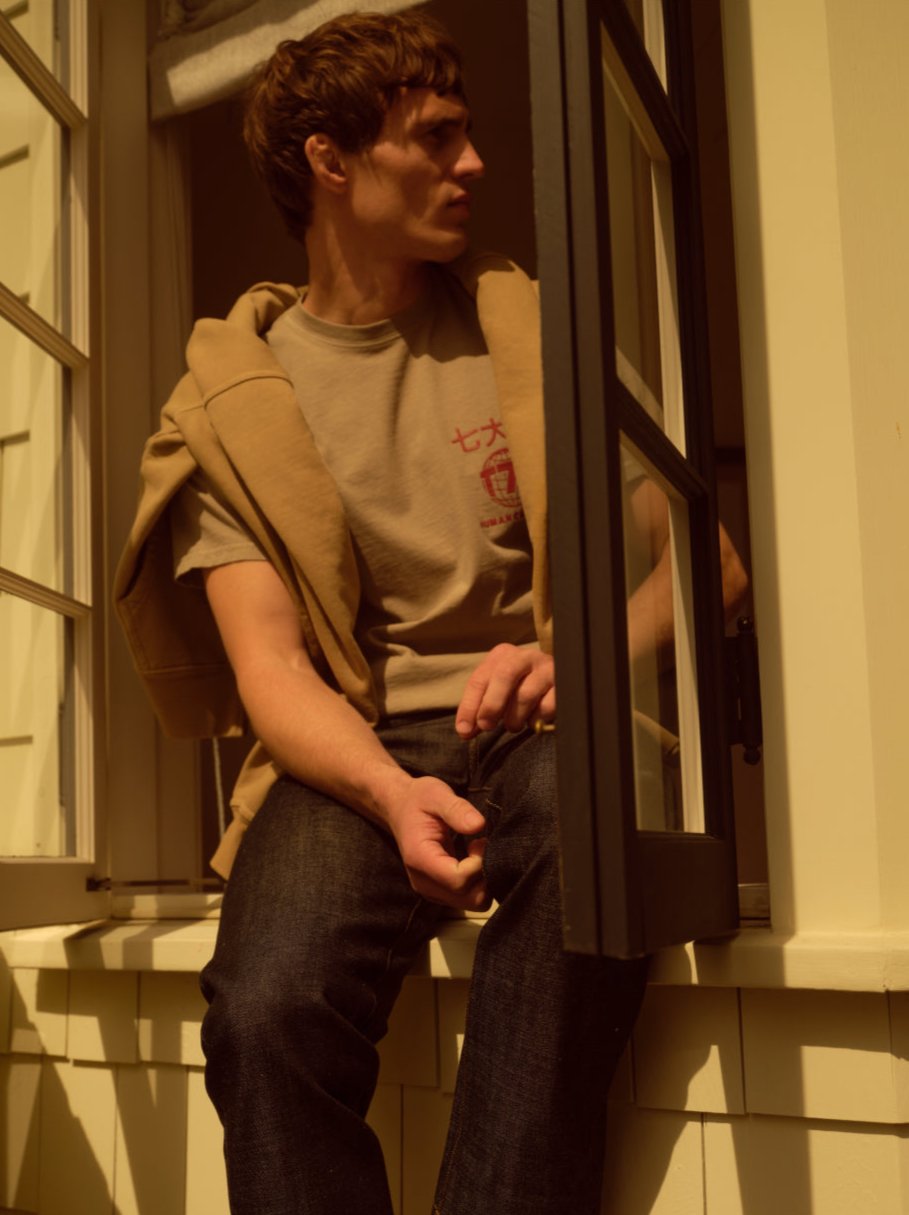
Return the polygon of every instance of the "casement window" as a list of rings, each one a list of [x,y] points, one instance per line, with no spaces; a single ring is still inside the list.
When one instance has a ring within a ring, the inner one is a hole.
[[[697,170],[688,2],[636,0],[531,0],[529,7],[538,248],[541,289],[557,662],[559,674],[558,756],[567,945],[580,951],[632,956],[667,944],[729,932],[738,921],[723,651],[723,618]],[[660,565],[672,606],[671,636],[649,638],[648,576]],[[647,544],[647,518],[668,521],[668,543]]]
[[[103,915],[104,897],[86,888],[99,847],[99,754],[101,681],[98,676],[98,571],[93,552],[97,513],[92,471],[100,418],[89,206],[95,169],[91,88],[93,6],[86,0],[23,0],[0,7],[0,699],[0,927]]]

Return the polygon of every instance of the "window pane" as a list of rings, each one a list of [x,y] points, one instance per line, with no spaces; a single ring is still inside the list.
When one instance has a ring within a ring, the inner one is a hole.
[[[637,818],[641,830],[703,832],[699,718],[696,687],[687,503],[672,491],[622,435],[623,512]]]
[[[0,816],[0,855],[7,857],[64,856],[74,854],[74,734],[72,680],[72,621],[6,593],[0,593],[0,670],[4,671],[0,691],[0,784],[3,812]]]
[[[63,196],[65,178],[62,167],[66,138],[59,125],[4,60],[0,59],[0,252],[0,281],[64,334],[70,336],[62,278]]]
[[[67,0],[20,0],[16,3],[3,5],[3,11],[18,34],[26,41],[48,69],[53,73],[65,88],[69,88],[68,73],[67,18],[69,5]]]
[[[622,0],[631,17],[665,90],[667,86],[665,46],[665,35],[662,0]]]
[[[603,34],[605,121],[617,375],[643,408],[684,453],[681,375],[677,314],[671,172],[669,162],[652,129],[644,137],[646,115],[633,96],[621,94],[609,65],[615,52]]]
[[[69,457],[69,411],[65,397],[66,374],[59,364],[11,325],[0,318],[0,566],[62,593],[72,593],[72,562]]]

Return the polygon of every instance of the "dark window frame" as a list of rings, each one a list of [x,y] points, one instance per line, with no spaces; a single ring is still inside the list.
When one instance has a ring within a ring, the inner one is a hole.
[[[558,764],[566,946],[581,952],[633,957],[664,945],[727,933],[737,927],[737,888],[722,643],[724,633],[698,186],[689,0],[664,4],[667,55],[668,97],[621,0],[528,0],[538,249],[541,289],[556,652],[559,684]],[[638,831],[635,816],[618,435],[622,430],[689,503],[706,832],[702,835]],[[683,457],[620,383],[615,366],[600,30],[601,21],[671,160],[687,458]]]

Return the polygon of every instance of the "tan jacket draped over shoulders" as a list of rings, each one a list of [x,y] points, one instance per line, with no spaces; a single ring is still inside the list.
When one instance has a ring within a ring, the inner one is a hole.
[[[114,601],[138,671],[166,734],[184,739],[242,734],[246,715],[205,594],[175,581],[167,507],[177,490],[200,468],[215,494],[242,519],[280,575],[297,606],[306,642],[317,670],[373,725],[379,717],[369,668],[354,636],[360,581],[339,492],[318,453],[288,377],[262,337],[280,314],[299,299],[299,290],[287,285],[260,284],[241,296],[225,320],[205,319],[196,323],[187,348],[188,370],[162,411],[161,428],[146,444],[141,464],[141,493],[137,514],[115,577]],[[492,360],[501,410],[534,554],[533,601],[536,630],[542,649],[551,650],[551,616],[548,573],[544,434],[538,303],[534,284],[513,263],[495,254],[466,254],[448,268],[476,300],[479,319]],[[258,742],[244,764],[231,800],[234,817],[211,864],[226,877],[243,832],[280,772]]]

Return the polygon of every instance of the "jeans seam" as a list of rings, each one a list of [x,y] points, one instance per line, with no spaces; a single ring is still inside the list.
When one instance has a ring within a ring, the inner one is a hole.
[[[381,977],[373,987],[372,994],[372,1006],[367,1016],[364,1020],[364,1031],[370,1024],[375,1014],[378,1004],[378,990],[383,981],[387,978],[391,970],[393,960],[401,943],[407,936],[424,901],[422,896],[417,896],[411,910],[406,923],[400,934],[390,946],[386,954],[385,966]]]

